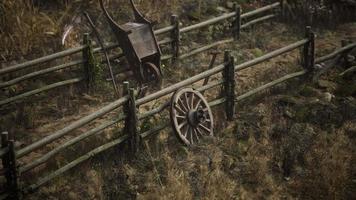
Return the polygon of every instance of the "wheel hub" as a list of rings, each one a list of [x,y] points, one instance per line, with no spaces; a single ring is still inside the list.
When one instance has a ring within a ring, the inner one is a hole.
[[[188,120],[189,124],[196,127],[197,126],[201,123],[204,123],[206,121],[207,117],[207,115],[201,107],[196,110],[190,110],[188,113]]]

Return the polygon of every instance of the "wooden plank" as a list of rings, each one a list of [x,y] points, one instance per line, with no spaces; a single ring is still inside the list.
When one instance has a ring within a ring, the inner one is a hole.
[[[73,48],[47,56],[42,57],[37,59],[26,62],[12,66],[1,69],[0,70],[0,75],[21,70],[32,66],[35,65],[47,62],[60,58],[70,55],[80,52],[87,47],[85,46],[81,46],[79,47]]]
[[[306,74],[308,72],[305,70],[294,73],[290,74],[289,74],[283,77],[266,84],[250,91],[244,94],[237,97],[236,100],[236,101],[240,101],[252,96],[264,90],[272,87],[276,85],[289,80]]]
[[[334,58],[340,54],[345,53],[343,52],[348,51],[356,47],[356,43],[352,43],[348,45],[337,50],[336,50],[333,52],[329,54],[316,59],[315,62],[318,63],[324,62],[326,61]]]
[[[104,145],[98,147],[91,151],[76,159],[59,169],[53,172],[46,176],[41,178],[35,183],[26,188],[25,189],[25,193],[32,192],[50,181],[68,171],[76,166],[93,157],[100,153],[101,153],[111,148],[120,144],[128,138],[127,134],[119,138],[112,141]]]
[[[179,57],[179,59],[184,59],[195,55],[199,53],[203,52],[220,45],[230,43],[234,41],[234,39],[228,39],[224,40],[216,42],[213,43],[199,48],[193,50],[188,53],[184,54]]]
[[[8,87],[23,81],[40,76],[41,75],[47,74],[51,72],[57,71],[63,69],[77,65],[83,64],[84,62],[84,60],[76,60],[78,61],[73,61],[65,64],[41,70],[33,72],[17,78],[11,80],[6,82],[0,83],[0,88]]]
[[[76,79],[72,79],[64,81],[63,81],[48,85],[44,87],[27,92],[10,98],[0,101],[0,106],[2,106],[13,102],[24,98],[50,90],[63,86],[72,84],[77,83],[83,80],[82,78],[74,78]]]
[[[241,26],[241,29],[245,29],[248,28],[248,27],[264,21],[277,17],[276,16],[275,14],[271,14],[271,15],[264,16],[250,21],[246,23]]]
[[[301,40],[292,44],[279,49],[266,54],[262,56],[246,62],[239,65],[235,66],[235,71],[239,71],[245,69],[249,67],[254,66],[268,60],[281,55],[285,53],[289,52],[298,48],[302,46],[308,42],[310,40],[306,39],[302,39],[304,40]]]
[[[61,145],[56,147],[52,150],[38,158],[29,163],[25,165],[20,167],[19,170],[20,174],[24,173],[46,162],[55,156],[69,147],[90,137],[103,132],[103,130],[111,126],[124,120],[126,116],[120,116],[118,119],[104,123],[99,126],[84,133],[74,138],[73,138]]]

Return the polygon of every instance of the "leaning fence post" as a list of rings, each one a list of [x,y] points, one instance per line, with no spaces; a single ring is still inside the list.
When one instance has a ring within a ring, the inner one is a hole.
[[[89,36],[89,33],[84,33],[83,40],[83,45],[85,45],[86,46],[83,51],[83,56],[84,62],[83,66],[84,76],[87,92],[87,93],[91,93],[94,89],[96,80],[94,79],[96,78],[95,71],[95,65],[96,65],[94,56],[93,51],[92,41]]]
[[[172,31],[171,30],[171,35],[172,43],[171,41],[172,55],[172,64],[176,64],[179,60],[179,52],[180,38],[180,34],[179,19],[177,15],[172,15],[171,18],[171,25],[174,27]]]
[[[138,152],[139,146],[139,135],[137,129],[137,122],[138,124],[137,116],[137,112],[135,100],[135,91],[134,89],[130,87],[128,82],[124,82],[124,94],[129,96],[129,100],[127,102],[124,107],[124,111],[126,116],[125,121],[125,131],[129,136],[129,147],[132,154],[134,155]]]
[[[304,46],[303,53],[303,57],[304,61],[303,65],[306,70],[311,71],[314,69],[315,61],[315,35],[312,31],[310,26],[308,26],[306,27],[305,36],[308,40],[308,41]]]
[[[3,132],[1,135],[2,142],[1,143],[2,148],[6,148],[8,149],[7,153],[3,156],[2,161],[5,172],[6,182],[6,190],[8,194],[9,199],[13,199],[15,200],[19,199],[18,178],[17,173],[17,169],[15,151],[14,142],[13,138],[9,138],[9,136],[8,132]]]
[[[224,60],[225,65],[223,74],[224,78],[224,95],[226,99],[225,106],[225,110],[226,116],[228,121],[233,121],[234,119],[235,99],[235,80],[234,75],[235,77],[234,66],[234,58],[231,56],[229,51],[225,51]]]
[[[233,36],[235,40],[236,40],[240,39],[241,25],[241,7],[235,3],[234,2],[233,8],[234,6],[234,10],[236,14],[236,15],[235,19],[233,23]]]

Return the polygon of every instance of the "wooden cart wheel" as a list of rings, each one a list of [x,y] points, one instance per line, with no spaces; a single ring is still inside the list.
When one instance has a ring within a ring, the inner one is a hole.
[[[184,144],[189,145],[193,145],[199,143],[202,137],[207,136],[213,136],[213,116],[210,108],[207,101],[201,93],[190,88],[186,88],[177,91],[172,97],[170,115],[173,128],[178,137]]]
[[[158,86],[161,86],[162,81],[162,77],[160,72],[156,65],[152,64],[154,63],[147,62],[144,64],[145,70],[146,68],[146,73],[147,73],[145,78],[148,83],[153,82]]]

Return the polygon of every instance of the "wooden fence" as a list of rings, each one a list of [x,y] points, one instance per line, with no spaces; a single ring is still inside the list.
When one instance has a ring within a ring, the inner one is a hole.
[[[70,49],[47,56],[23,63],[1,69],[0,70],[0,74],[5,80],[7,76],[12,78],[0,83],[0,89],[7,88],[27,80],[37,78],[41,76],[77,66],[83,66],[83,70],[79,76],[71,79],[58,82],[44,86],[40,88],[15,95],[6,99],[0,100],[0,107],[40,93],[45,92],[60,87],[66,86],[85,81],[87,92],[91,91],[94,85],[96,76],[93,69],[97,63],[89,62],[95,60],[93,56],[98,53],[111,50],[118,48],[118,44],[113,44],[109,45],[104,49],[99,47],[93,49],[92,42],[85,33],[82,46]],[[232,30],[233,36],[237,39],[241,30],[245,29],[253,25],[276,17],[275,13],[260,17],[259,15],[280,8],[280,3],[275,3],[247,13],[241,14],[239,6],[235,6],[236,10],[234,11],[206,21],[182,28],[179,27],[179,21],[178,16],[174,15],[171,18],[171,25],[153,32],[158,36],[169,33],[171,36],[157,42],[161,45],[171,45],[171,52],[161,57],[163,61],[171,59],[175,63],[180,59],[184,59],[226,43],[233,42],[233,39],[222,40],[193,50],[182,54],[180,54],[180,46],[181,34],[202,28],[231,19],[233,19]],[[39,70],[34,69],[39,65],[60,59],[70,58],[70,57],[82,52],[82,59],[80,59],[66,63],[60,65]],[[122,58],[124,54],[121,53],[110,56],[110,60]],[[246,23],[241,25],[241,19],[247,20],[251,20]],[[124,68],[117,73],[127,72],[129,70]],[[30,73],[20,73],[25,70],[34,70]],[[13,79],[12,77],[17,75],[21,75]],[[258,18],[254,19],[252,18],[258,16]]]
[[[318,59],[314,58],[315,50],[314,41],[315,37],[310,28],[306,28],[305,39],[303,39],[254,59],[237,65],[234,64],[234,59],[226,50],[225,58],[223,63],[194,76],[139,99],[135,99],[135,90],[129,86],[127,82],[124,84],[125,92],[123,97],[105,106],[99,110],[72,123],[62,129],[49,134],[45,137],[23,148],[16,149],[14,145],[14,136],[6,132],[2,133],[0,156],[2,159],[3,168],[0,173],[7,179],[5,191],[1,194],[0,199],[19,199],[24,194],[30,193],[71,169],[102,152],[119,145],[125,141],[129,141],[132,153],[139,152],[139,141],[147,138],[158,133],[164,129],[171,125],[166,122],[142,133],[138,128],[141,121],[150,118],[162,112],[168,108],[170,103],[169,101],[163,103],[157,107],[148,111],[142,112],[138,108],[143,105],[159,99],[163,99],[177,90],[181,88],[192,86],[197,90],[202,92],[222,86],[221,95],[214,100],[209,102],[209,106],[213,107],[224,104],[225,108],[227,120],[232,120],[234,107],[236,103],[258,93],[259,92],[291,79],[314,73],[314,63],[323,62],[345,53],[356,47],[356,43],[350,44],[330,54]],[[259,87],[239,96],[235,96],[235,80],[233,75],[237,72],[254,66],[286,53],[299,49],[303,47],[303,69],[298,72],[290,74]],[[97,147],[63,166],[58,169],[47,174],[43,174],[36,180],[32,181],[21,179],[25,174],[46,163],[52,159],[61,152],[78,143],[102,132],[108,128],[120,122],[124,123],[124,130],[114,134],[116,137],[105,144]],[[26,156],[49,144],[59,140],[73,131],[82,127],[114,111],[118,111],[122,107],[121,115],[114,119],[106,122],[65,142],[27,163],[23,161]],[[198,82],[209,77],[218,75],[222,74],[223,79],[200,86],[196,86]],[[208,20],[210,21],[191,26],[200,28],[218,22],[214,20]],[[161,33],[171,31],[172,27],[167,27],[156,32]],[[178,32],[188,31],[193,29],[188,27]],[[219,18],[226,19],[232,13]],[[78,52],[86,47],[80,47]],[[22,161],[22,165],[18,165],[19,161]],[[275,6],[280,4],[272,4]],[[20,68],[27,65],[22,65]]]

